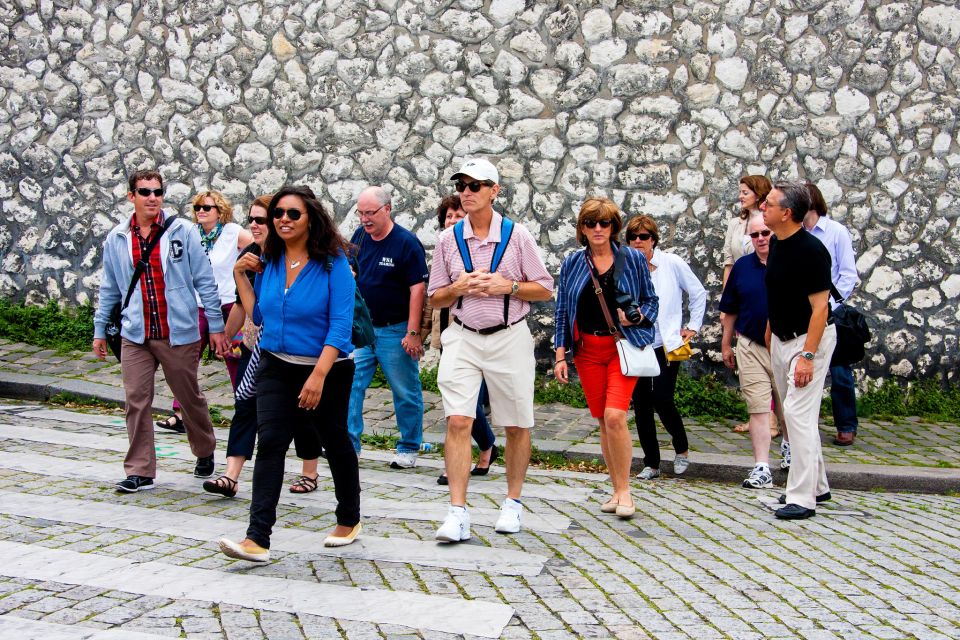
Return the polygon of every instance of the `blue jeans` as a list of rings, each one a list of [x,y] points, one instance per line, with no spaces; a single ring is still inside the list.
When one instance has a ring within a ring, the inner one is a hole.
[[[485,411],[485,405],[488,404],[488,393],[485,381],[482,381],[476,411],[476,417],[473,423],[472,430],[472,437],[481,452],[485,451],[491,448],[495,442],[495,436],[487,419]]]
[[[376,345],[359,349],[354,352],[355,373],[349,402],[348,425],[350,438],[357,453],[361,450],[360,438],[364,430],[363,405],[366,391],[379,364],[392,390],[394,408],[400,437],[397,447],[397,452],[418,452],[422,441],[423,415],[424,411],[418,361],[410,357],[404,350],[401,343],[407,332],[407,322],[374,328]]]
[[[831,377],[831,397],[834,422],[838,433],[851,432],[856,433],[858,425],[855,386],[852,367],[848,365],[831,366],[829,370]]]

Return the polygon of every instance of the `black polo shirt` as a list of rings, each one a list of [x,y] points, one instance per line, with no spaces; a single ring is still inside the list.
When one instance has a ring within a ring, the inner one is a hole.
[[[765,279],[767,292],[769,317],[772,333],[784,341],[807,333],[812,312],[808,296],[831,288],[831,260],[829,252],[820,241],[802,228],[784,240],[771,239]]]

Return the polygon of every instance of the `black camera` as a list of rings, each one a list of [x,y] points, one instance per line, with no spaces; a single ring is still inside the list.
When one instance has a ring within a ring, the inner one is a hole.
[[[634,325],[640,325],[643,320],[639,305],[629,293],[618,292],[615,298],[616,306],[623,311],[627,319]]]

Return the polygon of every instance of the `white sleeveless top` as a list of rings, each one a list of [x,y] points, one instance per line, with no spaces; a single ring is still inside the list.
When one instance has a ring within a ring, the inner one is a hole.
[[[233,273],[233,269],[240,252],[237,247],[239,234],[242,230],[241,226],[235,223],[226,223],[223,228],[220,235],[214,244],[208,255],[218,287],[221,305],[236,302],[236,286]],[[203,307],[198,295],[198,303]]]

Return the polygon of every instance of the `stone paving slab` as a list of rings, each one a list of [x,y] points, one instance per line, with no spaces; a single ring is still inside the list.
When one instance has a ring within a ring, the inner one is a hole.
[[[114,629],[107,630],[85,629],[77,627],[18,618],[8,615],[0,615],[0,637],[9,639],[26,640],[163,640],[165,636]]]

